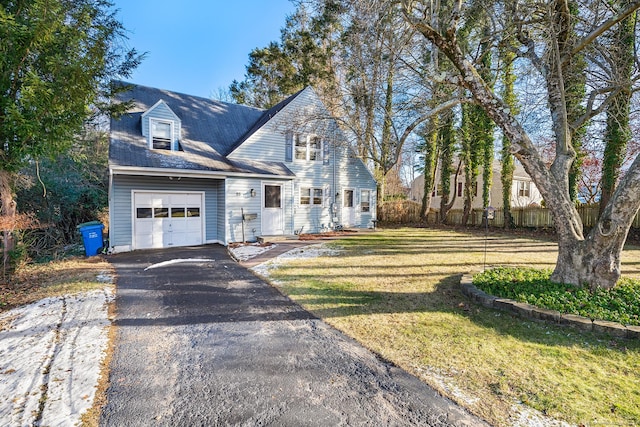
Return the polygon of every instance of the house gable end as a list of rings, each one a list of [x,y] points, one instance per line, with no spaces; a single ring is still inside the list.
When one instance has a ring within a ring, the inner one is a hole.
[[[254,159],[256,155],[265,160],[282,162],[289,161],[285,147],[288,143],[286,135],[290,133],[292,125],[288,119],[289,115],[294,116],[301,116],[312,106],[322,105],[311,87],[308,87],[289,97],[265,112],[262,116],[248,132],[234,145],[227,155],[229,158],[244,159]]]

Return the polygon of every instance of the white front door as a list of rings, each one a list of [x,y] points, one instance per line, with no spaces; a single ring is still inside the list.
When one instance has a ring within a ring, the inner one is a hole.
[[[353,189],[344,189],[343,192],[342,220],[342,226],[349,227],[354,225],[356,221],[355,198],[355,193]]]
[[[164,193],[134,192],[134,249],[161,248],[166,247],[199,245],[203,243],[202,213],[202,193]]]
[[[262,222],[262,235],[280,235],[284,234],[283,192],[283,188],[282,184],[266,183],[263,186]]]

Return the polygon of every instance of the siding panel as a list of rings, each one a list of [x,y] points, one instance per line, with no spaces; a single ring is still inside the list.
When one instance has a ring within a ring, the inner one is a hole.
[[[173,130],[174,131],[172,143],[174,150],[177,149],[177,145],[181,137],[181,121],[175,113],[163,102],[159,104],[154,108],[148,111],[142,119],[141,127],[143,136],[149,138],[149,133],[150,119],[157,119],[171,121],[174,123]]]
[[[204,207],[205,211],[204,223],[205,229],[205,241],[223,240],[223,236],[218,235],[219,197],[219,187],[223,184],[223,180],[197,179],[184,179],[171,181],[166,177],[153,177],[114,175],[113,180],[111,213],[110,211],[111,246],[130,246],[132,242],[132,190],[167,192],[177,192],[200,191],[205,193]]]
[[[227,216],[226,235],[228,242],[237,242],[242,241],[242,218],[241,213],[243,209],[245,213],[257,213],[258,217],[254,220],[246,221],[244,238],[248,241],[255,241],[258,236],[262,235],[262,217],[263,185],[271,183],[276,184],[282,184],[283,188],[282,198],[284,221],[284,235],[293,234],[293,223],[291,215],[293,211],[292,200],[292,184],[291,180],[269,180],[234,178],[228,178],[226,188],[227,194],[225,211]],[[251,189],[255,190],[255,197],[251,197]]]
[[[285,187],[288,192],[285,214],[292,219],[292,225],[285,225],[285,229],[290,231],[317,232],[342,222],[342,203],[341,196],[343,188],[353,188],[358,197],[361,189],[368,189],[372,191],[371,211],[367,213],[360,212],[360,205],[356,206],[356,227],[370,227],[376,214],[375,198],[376,182],[362,161],[355,156],[335,122],[325,120],[328,113],[312,89],[306,89],[302,93],[232,153],[229,157],[241,159],[259,159],[267,161],[283,162],[297,177],[295,182]],[[293,132],[303,134],[318,134],[324,137],[323,160],[307,162],[293,159],[285,153],[285,149],[288,145],[286,134]],[[325,204],[321,207],[299,206],[299,191],[300,187],[325,188]],[[336,203],[335,222],[331,209],[332,203]],[[312,119],[319,116],[319,120]],[[312,118],[306,120],[302,117]]]

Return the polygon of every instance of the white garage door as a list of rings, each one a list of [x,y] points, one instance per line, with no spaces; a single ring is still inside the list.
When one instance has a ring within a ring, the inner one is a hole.
[[[161,248],[175,246],[182,246],[199,245],[203,243],[203,232],[202,209],[203,193],[158,193],[134,192],[134,249]]]

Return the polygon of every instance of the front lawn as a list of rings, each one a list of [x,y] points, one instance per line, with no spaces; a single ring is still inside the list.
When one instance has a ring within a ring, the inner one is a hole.
[[[486,265],[519,266],[538,268],[552,268],[555,261],[555,244],[547,240],[491,234],[486,242],[484,234],[435,229],[415,229],[406,228],[364,233],[331,244],[344,250],[339,256],[291,261],[272,272],[271,276],[285,293],[309,310],[387,359],[411,372],[494,425],[515,426],[527,415],[527,406],[549,416],[575,424],[596,425],[640,425],[640,343],[578,332],[573,329],[527,321],[471,304],[458,289],[461,274],[482,269],[486,257]],[[630,248],[623,254],[623,274],[640,279],[640,248]]]

